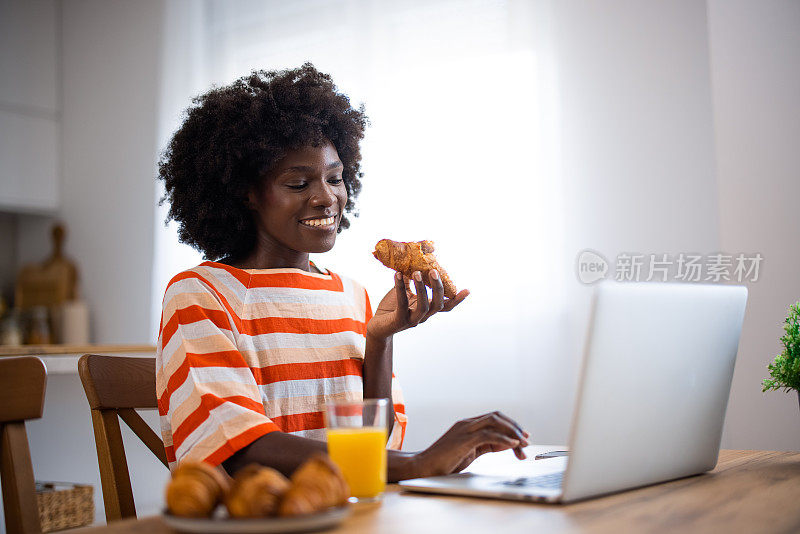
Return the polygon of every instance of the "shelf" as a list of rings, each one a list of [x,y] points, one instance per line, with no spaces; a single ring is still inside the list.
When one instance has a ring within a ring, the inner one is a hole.
[[[61,345],[53,344],[51,345],[32,345],[10,346],[0,346],[0,356],[20,356],[31,355],[35,356],[66,355],[82,355],[88,353],[96,353],[100,354],[109,353],[117,354],[126,353],[155,353],[156,348],[151,345],[104,345],[100,344],[78,345]]]

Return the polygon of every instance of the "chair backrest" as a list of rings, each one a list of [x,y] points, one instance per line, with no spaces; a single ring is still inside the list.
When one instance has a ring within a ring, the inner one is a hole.
[[[0,358],[0,478],[2,489],[6,529],[7,533],[41,533],[41,526],[36,498],[34,477],[24,420],[41,418],[43,412],[46,383],[46,370],[41,360],[34,357]]]
[[[78,364],[79,374],[90,406],[107,521],[136,516],[136,512],[126,457],[118,417],[124,422],[164,465],[168,465],[162,440],[134,409],[152,409],[157,407],[155,376],[155,359],[87,354],[81,357]]]

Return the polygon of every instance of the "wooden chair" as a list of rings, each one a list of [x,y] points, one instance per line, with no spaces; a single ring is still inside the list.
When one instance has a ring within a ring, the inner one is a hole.
[[[46,383],[46,370],[42,361],[34,357],[20,357],[18,358],[0,358],[0,437],[0,479],[2,483],[2,489],[6,529],[7,533],[41,533],[41,526],[36,498],[34,477],[24,420],[41,418],[43,412]]]
[[[99,466],[107,522],[128,517],[136,517],[136,512],[127,462],[118,417],[122,419],[137,436],[164,465],[168,465],[162,440],[134,409],[157,409],[155,385],[155,358],[122,357],[87,354],[81,357],[78,364],[79,374],[90,406]]]

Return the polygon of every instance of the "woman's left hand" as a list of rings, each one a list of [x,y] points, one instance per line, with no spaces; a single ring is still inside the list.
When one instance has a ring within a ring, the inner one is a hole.
[[[469,294],[469,290],[462,290],[454,298],[448,299],[444,297],[444,290],[442,282],[436,269],[428,272],[428,279],[432,288],[432,299],[428,300],[428,292],[421,273],[417,271],[413,273],[416,295],[410,290],[410,279],[404,277],[400,272],[395,273],[395,287],[387,293],[378,306],[372,318],[367,325],[367,335],[380,339],[387,339],[394,334],[415,326],[425,321],[439,311],[450,311],[463,301]]]

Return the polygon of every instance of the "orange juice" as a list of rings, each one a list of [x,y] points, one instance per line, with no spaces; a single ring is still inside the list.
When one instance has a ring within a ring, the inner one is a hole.
[[[359,428],[336,428],[327,430],[328,451],[331,458],[341,469],[354,497],[361,498],[377,497],[384,491],[387,474],[386,428],[380,427],[361,427]]]

